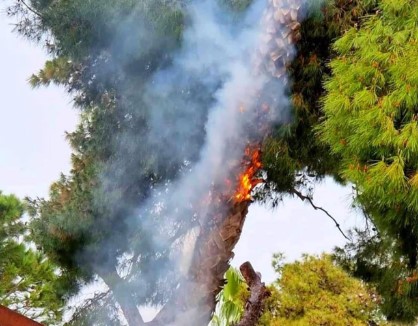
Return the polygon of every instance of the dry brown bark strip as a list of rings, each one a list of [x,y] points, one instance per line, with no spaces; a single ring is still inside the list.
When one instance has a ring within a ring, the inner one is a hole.
[[[249,286],[250,296],[246,303],[243,316],[239,323],[235,326],[252,326],[256,325],[261,316],[263,312],[264,304],[265,299],[269,297],[271,293],[268,288],[267,289],[263,281],[262,283],[260,273],[256,273],[252,266],[248,261],[240,266],[240,271],[248,285]]]

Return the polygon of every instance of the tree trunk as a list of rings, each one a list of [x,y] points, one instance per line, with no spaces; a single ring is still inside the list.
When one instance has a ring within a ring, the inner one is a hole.
[[[255,272],[252,266],[248,261],[240,266],[240,270],[245,280],[248,285],[250,292],[250,296],[246,304],[243,316],[239,323],[235,326],[251,326],[256,325],[262,315],[264,306],[264,300],[271,295],[270,291],[266,288],[264,283],[261,280],[261,276]]]
[[[171,299],[148,325],[153,326],[163,326],[172,325],[179,326],[188,325],[205,326],[209,323],[216,306],[216,298],[224,283],[224,275],[233,256],[233,250],[240,237],[251,200],[235,201],[233,193],[219,201],[215,199],[212,203],[214,207],[212,216],[208,217],[208,222],[201,226],[200,233],[196,242],[194,254],[187,279],[183,281],[174,295]],[[293,48],[293,43],[299,40],[301,36],[299,32],[300,25],[298,21],[301,17],[301,0],[269,0],[269,5],[263,16],[262,21],[264,32],[262,43],[257,51],[258,57],[253,66],[255,73],[262,71],[266,72],[286,83],[286,68],[292,58]],[[268,106],[275,105],[267,100],[262,104]]]
[[[145,324],[140,314],[132,294],[119,288],[119,287],[124,281],[118,274],[115,270],[113,272],[102,275],[101,276],[104,281],[112,292],[114,298],[120,306],[124,316],[130,326],[139,326]]]
[[[202,228],[196,243],[194,255],[189,272],[188,279],[183,282],[174,296],[164,307],[152,322],[148,324],[157,326],[169,325],[173,322],[176,326],[193,324],[194,325],[208,325],[216,306],[216,297],[224,284],[224,275],[229,267],[229,263],[233,256],[233,250],[241,235],[242,229],[251,201],[248,200],[231,204],[224,217],[215,214],[209,221],[208,225]]]
[[[114,292],[112,291],[114,294],[115,299],[116,299],[120,306],[125,318],[127,321],[129,326],[140,326],[145,324],[140,314],[137,306],[136,306],[134,298],[132,298],[129,294],[128,297],[124,294],[122,295],[118,295],[118,291]]]

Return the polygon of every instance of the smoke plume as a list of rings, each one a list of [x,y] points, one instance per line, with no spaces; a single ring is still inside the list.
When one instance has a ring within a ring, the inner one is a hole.
[[[104,166],[101,181],[101,189],[97,191],[96,202],[104,214],[114,214],[113,204],[117,201],[122,222],[130,232],[126,234],[118,231],[116,226],[101,226],[116,230],[103,244],[101,253],[95,261],[87,247],[80,260],[97,263],[97,271],[106,269],[114,263],[108,255],[116,245],[120,249],[120,261],[132,259],[127,267],[118,267],[119,274],[127,275],[128,286],[119,284],[120,292],[131,291],[138,303],[145,304],[160,300],[164,302],[187,273],[196,237],[211,215],[211,200],[215,194],[233,195],[239,173],[242,172],[241,161],[247,146],[261,143],[267,132],[272,126],[289,120],[288,80],[285,74],[278,74],[291,60],[294,53],[292,42],[276,40],[275,47],[282,51],[273,56],[268,31],[281,25],[269,26],[272,14],[265,11],[274,6],[287,10],[287,1],[257,0],[243,12],[237,13],[218,1],[198,0],[181,3],[185,24],[179,48],[172,47],[170,41],[148,30],[148,26],[139,22],[135,10],[116,32],[110,52],[101,54],[112,58],[96,68],[98,77],[121,73],[133,55],[142,52],[149,60],[137,62],[130,68],[138,70],[138,77],[123,77],[118,88],[118,103],[127,128],[117,129],[112,137],[114,152],[110,161]],[[118,189],[129,183],[137,169],[143,169],[145,187],[129,200],[120,196]],[[273,35],[282,35],[286,41],[291,32],[284,22],[280,30],[275,30]],[[154,51],[164,46],[170,54],[160,56],[160,62],[153,61]],[[180,4],[172,0],[168,5],[180,8]],[[136,126],[143,124],[141,128],[129,128],[130,124]],[[186,324],[177,320],[177,326]],[[194,319],[188,315],[186,321]]]

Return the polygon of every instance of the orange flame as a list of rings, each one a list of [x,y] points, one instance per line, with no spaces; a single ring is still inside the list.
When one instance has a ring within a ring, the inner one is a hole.
[[[264,181],[261,179],[254,179],[255,175],[262,166],[261,161],[261,153],[258,148],[254,149],[247,147],[245,153],[245,160],[248,160],[248,166],[244,172],[240,174],[239,179],[238,186],[235,195],[235,200],[239,202],[251,199],[251,192],[255,186]]]

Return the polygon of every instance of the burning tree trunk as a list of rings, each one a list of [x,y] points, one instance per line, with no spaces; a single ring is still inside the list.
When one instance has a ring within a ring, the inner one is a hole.
[[[231,194],[221,195],[212,202],[212,214],[201,228],[196,242],[194,254],[187,278],[180,286],[176,294],[163,308],[150,325],[190,325],[207,325],[215,309],[217,296],[224,284],[224,275],[229,267],[229,263],[233,256],[233,250],[240,237],[251,200],[251,192],[253,188],[259,181],[256,176],[261,166],[259,158],[260,154],[260,138],[246,148],[252,155],[243,160],[247,168],[241,168],[237,187]],[[258,49],[253,71],[267,71],[274,77],[280,79],[285,75],[287,66],[293,54],[291,43],[300,39],[299,24],[301,1],[269,0],[269,5],[262,20],[264,31],[262,43]],[[270,106],[267,100],[261,106]],[[252,314],[250,319],[254,321],[254,314]]]

